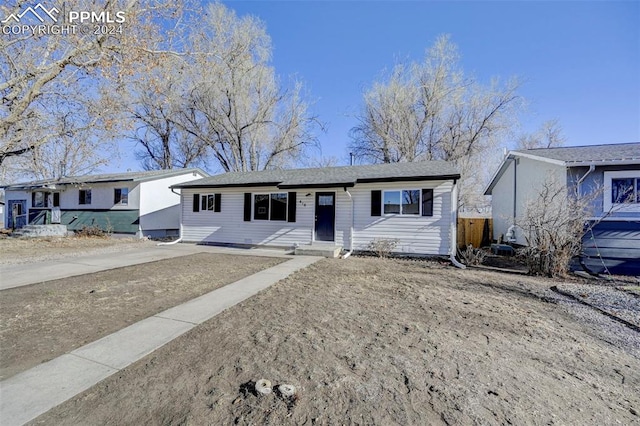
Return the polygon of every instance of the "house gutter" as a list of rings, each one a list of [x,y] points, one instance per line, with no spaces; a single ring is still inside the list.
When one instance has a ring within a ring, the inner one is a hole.
[[[344,191],[348,196],[350,200],[351,204],[351,214],[350,237],[350,244],[349,251],[340,258],[344,259],[348,258],[353,252],[354,229],[354,221],[355,217],[354,212],[354,202],[351,194],[347,188],[348,187],[344,187]]]
[[[179,237],[177,240],[169,242],[162,242],[157,244],[157,246],[172,245],[174,245],[181,242],[183,238],[183,220],[182,215],[183,217],[182,208],[183,205],[182,200],[182,194],[175,191],[173,187],[170,187],[171,192],[172,192],[180,197],[180,213],[179,218],[180,216],[179,223]]]
[[[453,187],[451,193],[451,238],[450,260],[452,264],[458,268],[462,269],[466,269],[466,266],[458,261],[456,258],[457,244],[457,214],[458,192],[458,188],[455,180],[453,180]]]

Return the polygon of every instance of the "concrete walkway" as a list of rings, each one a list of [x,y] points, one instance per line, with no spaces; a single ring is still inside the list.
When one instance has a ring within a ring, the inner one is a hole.
[[[148,246],[117,252],[86,254],[82,256],[72,257],[22,264],[0,265],[0,290],[33,284],[41,283],[47,281],[92,273],[100,271],[161,260],[203,252],[214,253],[222,253],[240,255],[278,257],[288,257],[284,251],[268,249],[241,249],[189,244],[175,244],[177,245]]]
[[[297,256],[285,262],[247,277],[178,306],[171,308],[66,354],[0,382],[0,425],[21,425],[33,419],[147,355],[174,339],[226,309],[252,296],[298,270],[315,263],[321,257]],[[253,250],[245,250],[246,254],[257,255]],[[180,246],[164,246],[175,248]]]

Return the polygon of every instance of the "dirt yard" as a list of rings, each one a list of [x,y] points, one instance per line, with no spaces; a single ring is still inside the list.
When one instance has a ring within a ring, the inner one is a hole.
[[[0,238],[0,264],[20,264],[45,260],[54,260],[72,256],[104,253],[139,248],[145,245],[152,245],[156,243],[144,239],[132,238],[80,238],[76,237],[28,238],[6,238]]]
[[[63,279],[0,291],[0,378],[3,379],[63,354],[150,316],[286,260],[262,257],[250,257],[202,253]]]
[[[340,424],[420,425],[427,424],[640,424],[640,334],[586,307],[548,289],[558,282],[490,271],[460,270],[432,262],[351,258],[344,260],[324,260],[296,274],[201,325],[143,359],[35,420],[34,424],[217,424],[327,425]],[[262,377],[276,384],[292,384],[298,389],[294,399],[276,394],[256,396],[252,384]]]

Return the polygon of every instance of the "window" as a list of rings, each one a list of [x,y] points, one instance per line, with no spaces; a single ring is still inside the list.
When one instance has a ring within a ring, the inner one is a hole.
[[[254,197],[254,220],[269,220],[269,194],[255,194]]]
[[[270,194],[254,194],[254,220],[262,220],[283,221],[287,221],[287,209],[288,193],[272,193]]]
[[[621,171],[604,172],[605,193],[603,203],[603,212],[640,212],[640,170],[627,170]]]
[[[221,212],[221,194],[193,194],[193,212],[208,211]]]
[[[416,215],[420,215],[421,197],[420,190],[414,190],[384,191],[383,198],[383,210],[384,214]]]
[[[128,205],[128,188],[115,188],[114,191],[114,204],[127,205]]]
[[[91,189],[86,189],[88,190],[79,190],[79,204],[82,205],[90,205],[91,203]]]
[[[632,203],[636,203],[640,202],[640,194],[638,194],[638,188],[640,188],[640,179],[636,178],[624,178],[622,179],[612,179],[611,201],[613,204]]]
[[[280,221],[285,221],[287,212],[287,193],[275,193],[271,195],[271,220]]]
[[[39,191],[40,192],[33,192],[32,195],[32,207],[35,208],[44,208],[48,207],[48,198],[47,193]]]

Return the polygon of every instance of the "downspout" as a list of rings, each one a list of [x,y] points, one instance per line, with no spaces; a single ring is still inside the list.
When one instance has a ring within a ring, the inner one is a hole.
[[[518,240],[515,235],[516,224],[517,206],[517,166],[518,162],[516,158],[510,158],[510,161],[512,161],[514,169],[513,190],[513,202],[512,221],[512,225],[508,228],[506,233],[504,237],[508,243],[514,243]]]
[[[172,245],[176,244],[182,241],[183,235],[183,218],[182,220],[183,213],[183,209],[182,194],[177,192],[175,192],[174,188],[170,188],[171,192],[172,192],[180,197],[180,203],[179,226],[179,237],[177,240],[169,242],[162,242],[157,244],[157,246]]]
[[[458,192],[458,188],[455,180],[453,180],[453,185],[451,193],[451,238],[450,260],[453,265],[461,269],[466,269],[466,266],[458,261],[455,256],[456,256],[457,244],[457,214]]]
[[[344,191],[348,196],[350,200],[351,204],[351,214],[350,237],[350,244],[349,251],[340,258],[344,259],[348,258],[352,253],[353,252],[354,230],[354,221],[355,217],[354,212],[354,204],[352,196],[345,186]]]

